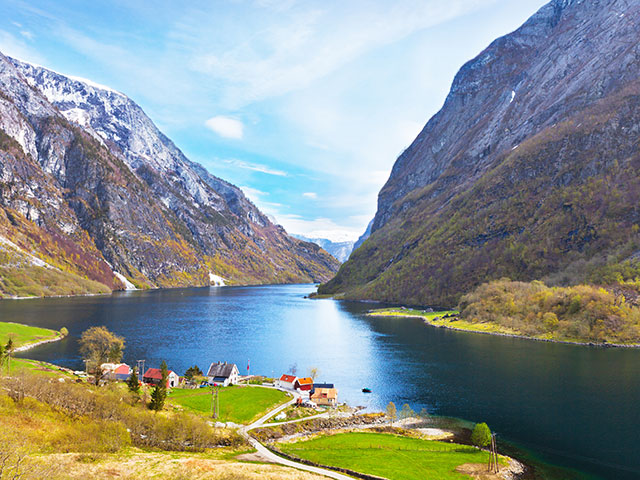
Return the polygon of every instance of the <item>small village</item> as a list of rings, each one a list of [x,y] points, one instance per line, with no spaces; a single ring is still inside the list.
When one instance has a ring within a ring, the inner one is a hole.
[[[240,375],[237,365],[233,363],[221,362],[215,362],[210,364],[206,374],[194,375],[192,371],[199,371],[199,367],[193,367],[189,373],[181,376],[169,369],[167,374],[166,389],[181,388],[187,389],[228,387],[235,385],[259,384],[264,387],[269,387],[293,394],[295,398],[295,405],[314,409],[338,406],[338,391],[333,383],[317,382],[311,377],[299,377],[294,374],[282,374],[278,379],[271,379],[256,375]],[[125,382],[130,379],[135,370],[139,380],[139,385],[152,387],[158,385],[162,379],[162,372],[160,368],[147,368],[140,378],[136,368],[124,363],[101,363],[102,381],[118,381]],[[83,372],[74,372],[81,375]]]

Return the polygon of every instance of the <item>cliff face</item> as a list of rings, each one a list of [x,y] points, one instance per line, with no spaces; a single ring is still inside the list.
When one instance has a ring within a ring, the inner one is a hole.
[[[442,108],[426,125],[411,146],[397,159],[390,177],[380,193],[370,238],[345,263],[334,280],[321,289],[323,293],[343,292],[348,296],[427,304],[455,302],[459,295],[485,280],[507,276],[520,279],[538,278],[634,242],[640,215],[637,207],[640,117],[640,45],[637,34],[640,21],[640,3],[615,0],[588,1],[552,0],[515,32],[498,39],[459,71]]]
[[[331,277],[339,264],[317,246],[289,237],[282,227],[274,225],[234,186],[209,174],[203,167],[188,160],[172,142],[161,133],[137,105],[121,93],[5,57],[0,54],[0,239],[0,268],[8,269],[2,277],[20,277],[25,267],[42,269],[36,276],[47,277],[64,274],[79,289],[91,279],[91,290],[115,289],[125,286],[154,287],[208,285],[213,275],[222,276],[230,283],[275,283],[324,281]],[[25,294],[12,282],[4,282],[0,288],[5,294]]]

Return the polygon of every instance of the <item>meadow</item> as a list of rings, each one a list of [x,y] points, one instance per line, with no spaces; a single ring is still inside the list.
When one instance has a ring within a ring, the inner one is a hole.
[[[268,388],[248,386],[219,387],[219,405],[220,413],[217,421],[226,422],[232,422],[238,424],[246,424],[258,418],[268,410],[291,399],[288,395],[281,391]],[[189,411],[210,417],[212,396],[211,388],[203,388],[201,389],[173,389],[167,398],[169,402],[183,407]]]

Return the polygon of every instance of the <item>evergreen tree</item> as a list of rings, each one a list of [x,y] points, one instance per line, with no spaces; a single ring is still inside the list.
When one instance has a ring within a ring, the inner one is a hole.
[[[167,364],[164,360],[161,365],[161,378],[160,383],[155,386],[152,392],[151,397],[150,408],[153,410],[159,411],[163,409],[167,394],[168,370]]]
[[[6,359],[7,363],[7,369],[10,370],[10,360],[12,355],[15,348],[14,344],[13,339],[9,338],[4,348],[4,358]]]
[[[200,368],[196,365],[193,366],[188,368],[185,373],[184,377],[190,380],[195,376],[200,376],[204,375]]]
[[[134,367],[130,376],[127,381],[127,385],[129,390],[133,393],[139,394],[140,390],[139,380],[136,367]]]

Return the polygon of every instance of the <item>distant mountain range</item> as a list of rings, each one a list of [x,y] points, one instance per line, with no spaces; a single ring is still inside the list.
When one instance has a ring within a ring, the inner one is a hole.
[[[330,240],[321,238],[309,238],[302,235],[293,234],[291,235],[301,240],[314,243],[318,245],[342,263],[348,259],[354,247],[354,242],[350,241],[338,242],[334,242]]]
[[[338,268],[338,262],[315,244],[290,237],[281,226],[275,225],[244,196],[240,189],[210,174],[204,167],[191,161],[156,127],[139,106],[123,94],[84,80],[68,77],[0,54],[0,271],[0,295],[40,295],[103,292],[115,289],[207,285],[224,281],[231,284],[314,282],[329,280]]]
[[[371,299],[427,305],[455,305],[461,295],[485,281],[505,277],[521,280],[544,279],[557,283],[571,283],[586,278],[599,282],[591,273],[596,265],[604,266],[636,257],[640,247],[640,40],[640,2],[617,0],[586,1],[554,0],[542,8],[515,32],[500,38],[460,69],[443,106],[396,162],[389,179],[379,194],[378,206],[369,237],[342,266],[336,277],[319,289],[320,293],[337,294],[345,298]]]

